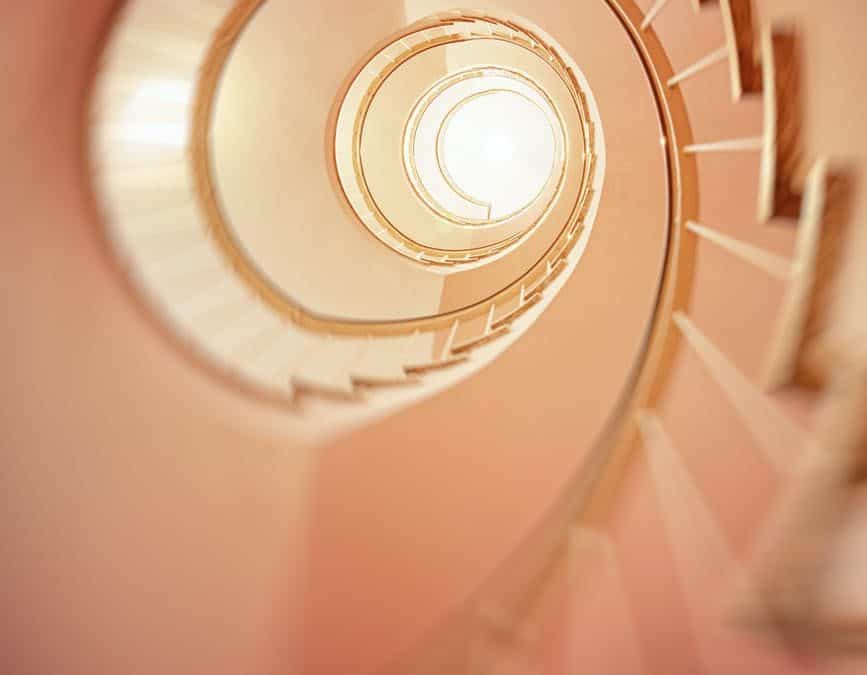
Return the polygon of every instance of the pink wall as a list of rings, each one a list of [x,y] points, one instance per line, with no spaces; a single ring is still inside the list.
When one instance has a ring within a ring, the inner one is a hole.
[[[0,312],[5,330],[0,353],[0,552],[0,666],[13,673],[322,673],[367,671],[399,653],[484,580],[543,513],[597,435],[637,353],[642,315],[618,317],[615,299],[638,279],[633,268],[597,249],[587,255],[611,270],[604,296],[583,293],[579,275],[525,338],[478,376],[416,407],[315,452],[295,441],[284,411],[241,396],[186,360],[132,301],[108,257],[83,183],[81,145],[86,87],[98,40],[116,2],[33,0],[0,7],[0,61],[17,64],[0,75],[6,95],[0,108],[0,199],[5,217],[0,233]],[[736,551],[746,550],[755,528],[754,513],[765,510],[779,485],[692,355],[683,354],[662,408],[663,418]],[[672,569],[657,498],[639,461],[612,530],[628,599],[649,673],[695,673],[699,657]],[[798,3],[810,27],[810,86],[826,103],[810,117],[809,137],[812,148],[841,153],[866,134],[857,122],[865,101],[842,97],[867,59],[856,27],[864,9],[854,0],[838,4]],[[698,251],[699,287],[692,304],[696,320],[748,375],[755,376],[780,290],[707,247]],[[730,194],[747,194],[756,177],[747,164],[724,165],[713,159],[701,163],[702,219],[784,254],[791,249],[791,231],[754,228],[748,207],[710,186],[725,183]],[[685,89],[697,137],[756,132],[757,106],[721,109],[719,72]],[[664,41],[677,45],[671,61],[682,66],[722,38],[714,10],[693,33],[679,30],[674,0],[658,26]],[[739,665],[728,672],[793,672],[748,650],[736,641],[721,642]],[[589,315],[621,321],[622,331],[598,332],[590,343],[580,319]],[[631,91],[611,88],[609,116],[636,112]],[[569,643],[566,616],[553,602],[551,631]],[[626,356],[608,369],[594,363],[593,354],[617,348]],[[573,46],[591,60],[610,48],[601,40]],[[619,672],[615,648],[595,654],[607,672]],[[611,135],[612,159],[636,149]],[[628,248],[636,233],[612,235],[611,244]],[[607,188],[622,200],[631,196],[615,181]],[[789,7],[781,0],[767,0],[768,13]],[[599,96],[606,65],[598,63]]]

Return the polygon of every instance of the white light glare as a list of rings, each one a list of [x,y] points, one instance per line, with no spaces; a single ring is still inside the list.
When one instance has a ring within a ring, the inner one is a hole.
[[[187,143],[190,128],[189,119],[189,108],[192,98],[192,83],[184,80],[150,80],[139,86],[131,97],[124,110],[115,138],[128,143],[182,147]]]

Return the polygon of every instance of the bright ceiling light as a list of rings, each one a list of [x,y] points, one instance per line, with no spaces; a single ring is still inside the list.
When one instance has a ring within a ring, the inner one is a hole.
[[[497,131],[493,131],[486,134],[483,142],[484,148],[484,156],[486,163],[491,164],[513,161],[515,151],[514,144],[510,136],[504,133]]]
[[[554,172],[557,151],[554,132],[544,100],[531,98],[523,91],[494,89],[467,98],[456,107],[445,120],[441,137],[440,161],[448,180],[457,192],[487,206],[489,220],[496,221],[520,212],[536,199]]]
[[[562,160],[562,148],[558,146],[555,129],[559,128],[559,121],[550,103],[537,87],[524,77],[508,71],[490,68],[455,77],[453,82],[441,87],[424,103],[416,122],[410,125],[406,156],[409,175],[416,175],[423,198],[434,210],[450,218],[470,224],[483,225],[503,221],[516,215],[535,202],[547,184],[555,179],[558,162]]]

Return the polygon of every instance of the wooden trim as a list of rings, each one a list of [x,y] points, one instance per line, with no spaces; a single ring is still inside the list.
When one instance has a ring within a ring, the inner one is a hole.
[[[791,285],[779,315],[776,330],[768,354],[764,380],[765,386],[772,389],[792,384],[818,389],[825,384],[832,367],[845,355],[833,353],[824,340],[836,292],[837,278],[842,265],[844,239],[850,218],[852,194],[852,177],[846,171],[830,171],[827,161],[819,161],[809,175],[804,194]]]
[[[510,331],[510,326],[504,325],[492,331],[466,341],[452,347],[451,353],[457,355],[473,350],[489,343],[504,335]]]
[[[758,216],[760,222],[765,222],[773,218],[799,218],[803,193],[796,187],[803,164],[803,151],[801,139],[803,124],[802,86],[798,35],[793,29],[766,26],[761,35],[762,65],[764,88],[764,142],[762,154],[759,193]]]
[[[496,330],[502,327],[511,325],[519,318],[539,303],[543,298],[543,293],[537,293],[525,299],[518,307],[517,307],[492,323],[491,329]]]
[[[752,0],[719,0],[727,42],[730,51],[731,79],[733,100],[738,101],[746,94],[760,93],[762,89],[762,72],[757,60],[757,47],[755,37]]]

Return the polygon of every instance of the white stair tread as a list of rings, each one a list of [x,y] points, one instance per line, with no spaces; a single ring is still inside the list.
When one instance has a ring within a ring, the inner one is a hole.
[[[309,354],[317,341],[289,324],[285,324],[283,329],[266,345],[257,353],[247,358],[244,363],[245,369],[262,382],[270,386],[275,386],[281,390],[292,390],[292,376],[298,363]]]
[[[352,376],[362,379],[389,381],[401,381],[407,378],[404,368],[407,364],[406,357],[412,336],[399,336],[395,337],[387,337],[369,338],[358,359],[351,367]]]
[[[298,382],[332,391],[349,394],[353,392],[354,386],[350,371],[351,366],[358,358],[362,350],[366,348],[366,341],[358,339],[331,338],[326,336],[321,336],[307,357],[300,361],[293,371],[293,378]]]

